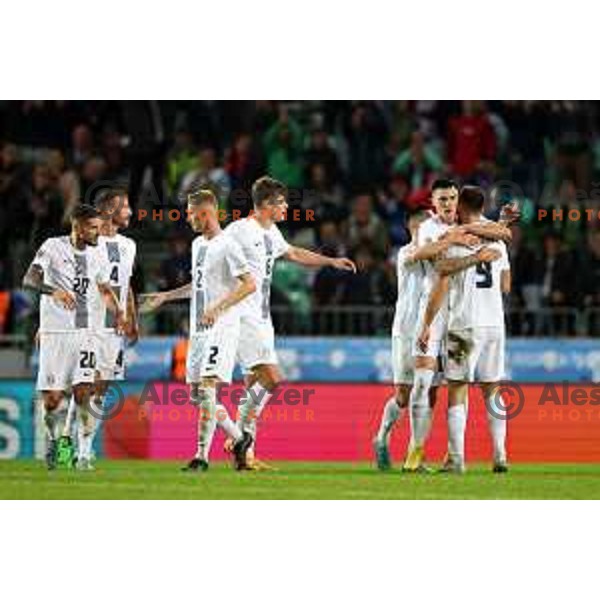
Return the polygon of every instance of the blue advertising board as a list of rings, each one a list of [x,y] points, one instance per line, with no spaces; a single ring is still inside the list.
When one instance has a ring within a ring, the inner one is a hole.
[[[34,450],[35,428],[33,393],[34,387],[31,381],[0,380],[0,459],[20,458],[33,456]]]

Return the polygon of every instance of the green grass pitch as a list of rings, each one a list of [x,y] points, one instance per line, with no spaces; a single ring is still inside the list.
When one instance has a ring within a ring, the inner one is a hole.
[[[472,465],[464,476],[437,474],[402,474],[397,469],[382,474],[366,463],[316,463],[296,462],[276,463],[278,470],[271,472],[236,472],[226,463],[214,463],[207,473],[195,474],[179,472],[180,463],[140,461],[99,461],[96,472],[58,471],[48,473],[40,461],[0,461],[0,498],[5,499],[596,499],[600,498],[600,465],[513,465],[509,474],[493,475],[487,465]]]

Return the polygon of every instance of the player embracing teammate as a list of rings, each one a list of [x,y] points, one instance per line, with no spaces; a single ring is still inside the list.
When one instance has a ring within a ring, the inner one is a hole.
[[[481,217],[482,204],[477,218],[471,218],[467,207],[472,188],[463,188],[459,196],[458,186],[451,180],[441,179],[434,181],[431,198],[436,214],[414,226],[415,214],[409,224],[412,240],[407,250],[401,248],[398,259],[398,299],[392,339],[392,360],[397,393],[385,406],[378,434],[374,442],[378,466],[382,470],[390,467],[388,434],[408,405],[410,415],[411,439],[403,470],[412,471],[424,470],[424,447],[430,428],[437,387],[441,382],[444,370],[449,323],[456,323],[455,315],[459,309],[440,287],[451,278],[454,286],[461,270],[472,267],[475,273],[488,272],[488,266],[499,257],[497,248],[482,245],[482,240],[495,241],[510,241],[510,231],[503,224],[491,222]],[[448,419],[449,459],[446,464],[446,469],[461,472],[464,468],[464,434],[467,404],[467,387],[463,385],[455,395],[453,389],[449,399]],[[503,373],[504,354],[503,350],[487,361],[496,361],[498,373]],[[495,458],[498,472],[506,469],[506,458],[498,451]],[[413,269],[413,285],[409,292],[406,288],[406,268]],[[493,396],[498,387],[488,387],[490,400],[501,406],[501,400]],[[452,263],[452,257],[459,253],[469,255],[468,260]],[[408,319],[403,317],[407,311],[407,306],[414,306],[414,315]],[[509,283],[508,274],[502,277],[504,292]],[[493,433],[501,428],[495,423],[492,433],[498,441],[502,435]],[[474,296],[474,302],[487,303],[487,298]],[[506,272],[508,263],[504,260],[502,270]],[[457,209],[461,219],[457,225]],[[435,306],[431,306],[431,299],[435,297]],[[476,187],[482,198],[484,193]],[[499,317],[503,323],[503,311]],[[495,440],[495,447],[501,443]]]

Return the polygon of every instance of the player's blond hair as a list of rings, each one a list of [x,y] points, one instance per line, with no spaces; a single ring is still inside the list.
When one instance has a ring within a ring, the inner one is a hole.
[[[197,206],[205,203],[209,203],[217,207],[218,205],[218,201],[216,195],[212,190],[206,188],[202,188],[197,190],[192,191],[187,194],[187,201],[189,204]]]

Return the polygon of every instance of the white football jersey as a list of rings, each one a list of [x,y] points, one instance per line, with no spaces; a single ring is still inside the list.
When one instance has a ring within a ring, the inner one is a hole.
[[[250,217],[234,221],[225,230],[225,234],[233,238],[241,247],[256,283],[257,290],[241,303],[241,309],[264,320],[270,320],[270,296],[272,276],[275,260],[285,254],[290,247],[283,237],[277,226],[273,224],[267,229],[262,227],[256,219]]]
[[[104,316],[105,304],[97,285],[109,283],[109,264],[98,246],[88,246],[82,251],[78,250],[71,244],[70,237],[66,235],[47,239],[41,246],[31,264],[42,268],[44,275],[44,284],[75,294],[76,306],[74,310],[67,309],[48,294],[42,294],[40,302],[40,332],[62,332],[80,329],[100,329]]]
[[[416,237],[416,246],[421,247],[429,243],[436,241],[452,227],[441,220],[437,215],[434,215],[419,225]],[[421,261],[424,270],[423,281],[423,288],[420,300],[418,315],[419,323],[423,320],[431,291],[437,279],[434,262],[429,260],[425,261]],[[446,297],[439,311],[435,323],[440,335],[444,334],[447,325],[448,309],[448,301]]]
[[[236,288],[238,284],[237,277],[252,272],[239,245],[233,239],[222,232],[209,240],[201,236],[195,238],[192,244],[192,293],[190,307],[190,335],[206,332],[207,327],[201,324],[202,317],[206,309],[211,307]],[[233,320],[239,316],[239,304],[219,316],[219,320]]]
[[[407,262],[409,256],[417,247],[412,243],[403,247],[398,251],[396,268],[397,272],[397,288],[398,292],[392,331],[392,335],[396,336],[400,335],[410,337],[414,336],[417,324],[420,303],[424,285],[425,269],[423,262],[419,261]]]
[[[104,236],[100,236],[98,246],[100,250],[104,255],[109,263],[110,267],[109,276],[110,284],[118,299],[121,310],[126,312],[127,308],[127,301],[130,287],[130,283],[136,254],[136,243],[131,239],[118,233],[113,237]],[[115,326],[115,315],[105,305],[103,323],[103,327],[112,330]]]
[[[500,241],[488,245],[501,252],[501,257],[493,262],[482,262],[450,276],[449,281],[448,301],[449,311],[449,331],[486,327],[504,328],[504,312],[501,288],[501,271],[511,270],[505,243]],[[478,250],[461,246],[452,246],[447,253],[448,258],[467,256]]]
[[[418,229],[416,237],[416,246],[421,247],[425,245],[436,241],[452,227],[441,220],[437,215],[433,216],[421,223]],[[434,265],[432,261],[423,261],[425,272],[425,293],[428,295],[432,288],[436,279],[436,274]]]

